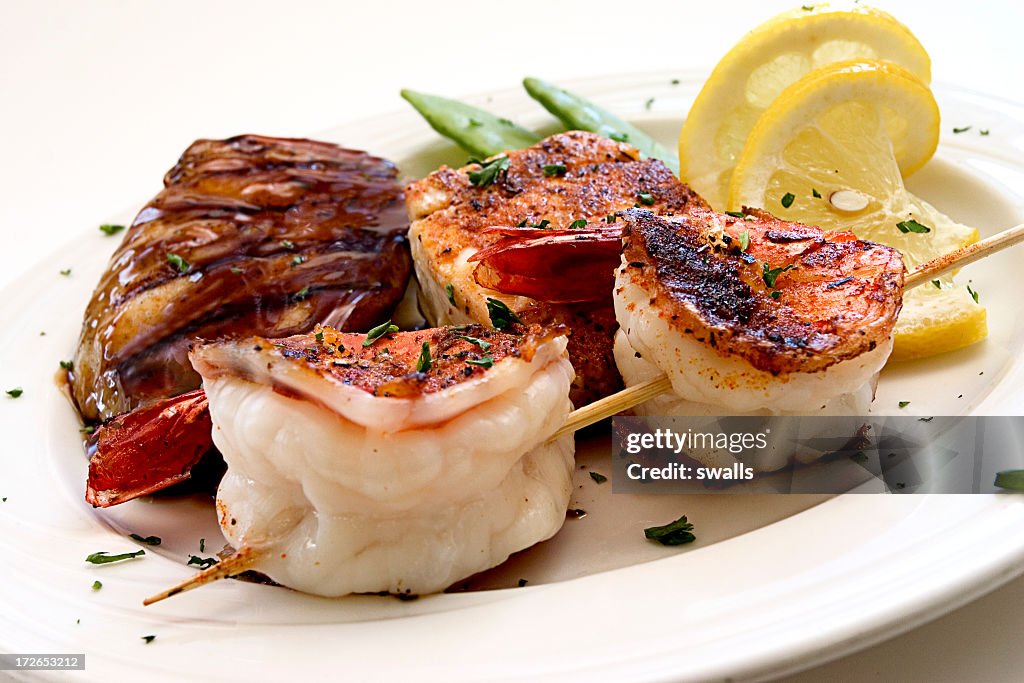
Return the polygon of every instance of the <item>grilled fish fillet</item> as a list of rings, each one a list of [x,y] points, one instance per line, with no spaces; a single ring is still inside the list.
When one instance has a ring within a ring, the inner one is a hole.
[[[247,135],[223,140],[200,140],[190,146],[164,180],[165,187],[137,216],[99,283],[86,311],[71,378],[72,394],[85,420],[107,419],[153,401],[195,389],[201,382],[186,356],[191,340],[256,334],[276,337],[308,332],[317,322],[352,330],[366,329],[387,316],[403,294],[411,269],[404,235],[407,225],[396,168],[390,162],[328,143]]]
[[[527,323],[560,323],[570,328],[568,353],[577,375],[570,396],[578,407],[622,388],[612,351],[616,325],[611,296],[599,304],[550,304],[523,297],[507,296],[481,286],[472,278],[475,264],[468,260],[474,253],[503,239],[497,234],[482,231],[489,226],[542,225],[563,229],[581,218],[592,224],[638,204],[664,215],[682,214],[707,204],[681,182],[659,160],[641,159],[636,148],[590,133],[575,131],[552,136],[529,148],[507,153],[510,168],[487,186],[473,186],[468,173],[481,167],[473,164],[461,169],[442,168],[406,188],[406,203],[410,219],[410,243],[426,316],[435,325],[489,321],[486,303],[488,296],[502,300]]]

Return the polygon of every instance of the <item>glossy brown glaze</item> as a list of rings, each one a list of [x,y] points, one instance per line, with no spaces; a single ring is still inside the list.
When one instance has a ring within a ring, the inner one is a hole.
[[[316,323],[363,331],[385,318],[403,295],[411,267],[404,236],[408,223],[395,167],[388,161],[323,142],[246,135],[224,140],[201,140],[193,144],[164,178],[165,188],[138,214],[100,281],[86,311],[71,383],[74,400],[86,420],[106,419],[152,401],[196,388],[200,380],[186,357],[191,339],[248,335],[285,336],[310,331]]]
[[[719,354],[742,356],[756,368],[774,374],[818,371],[876,348],[891,336],[902,302],[904,267],[898,250],[857,239],[851,232],[830,232],[777,219],[762,211],[746,210],[749,219],[699,210],[670,220],[635,208],[626,212],[621,273],[651,296],[650,305],[677,330],[713,347]],[[782,269],[769,287],[764,270]]]
[[[641,158],[636,148],[590,133],[575,131],[550,136],[530,148],[508,152],[509,168],[489,186],[473,186],[468,173],[481,169],[475,163],[460,169],[444,167],[406,188],[414,250],[424,254],[425,262],[416,264],[422,278],[431,277],[441,288],[450,283],[460,307],[472,319],[486,322],[485,297],[494,293],[461,273],[460,260],[465,249],[484,250],[504,240],[503,232],[489,229],[495,226],[534,226],[548,220],[545,226],[562,231],[581,218],[596,227],[610,215],[641,203],[665,215],[678,214],[707,205],[660,161]],[[612,353],[616,324],[612,309],[611,276],[595,273],[608,295],[600,302],[564,303],[579,296],[574,290],[555,294],[560,303],[524,299],[512,304],[522,319],[536,322],[557,321],[570,327],[568,352],[577,375],[570,396],[578,407],[621,389],[621,384]],[[573,247],[560,242],[549,263],[533,263],[515,273],[523,295],[542,285],[545,268],[557,266],[561,257],[572,258]],[[481,280],[497,285],[501,270],[481,273]],[[564,166],[564,173],[544,172],[548,165]],[[505,280],[505,286],[517,288],[516,284]]]

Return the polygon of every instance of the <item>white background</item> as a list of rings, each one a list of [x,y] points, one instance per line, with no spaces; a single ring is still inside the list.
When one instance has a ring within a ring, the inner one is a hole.
[[[35,267],[57,271],[62,265],[43,260],[49,250],[124,210],[140,206],[159,189],[162,176],[192,139],[247,133],[308,137],[351,120],[406,106],[397,95],[401,86],[453,96],[515,86],[524,75],[554,79],[669,69],[709,68],[745,31],[792,4],[773,2],[567,2],[563,1],[363,2],[16,2],[2,0],[0,15],[0,222],[4,248],[0,287]],[[892,641],[803,674],[796,679],[1019,680],[1024,669],[1024,578],[975,603]],[[1024,25],[1024,10],[1009,2],[910,3],[891,0],[881,3],[914,31],[932,55],[933,79],[1019,100],[1024,48],[1017,33]],[[372,141],[354,140],[347,144],[372,149]]]

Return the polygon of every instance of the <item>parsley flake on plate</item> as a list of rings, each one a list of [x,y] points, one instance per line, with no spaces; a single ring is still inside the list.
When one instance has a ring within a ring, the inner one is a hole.
[[[654,540],[664,545],[680,545],[692,542],[696,540],[696,536],[692,533],[693,525],[687,521],[687,517],[685,515],[667,525],[644,528],[645,537],[649,539]]]
[[[94,564],[106,564],[131,559],[145,555],[145,551],[141,549],[137,551],[111,555],[105,551],[101,551],[91,554],[86,557],[85,561]]]

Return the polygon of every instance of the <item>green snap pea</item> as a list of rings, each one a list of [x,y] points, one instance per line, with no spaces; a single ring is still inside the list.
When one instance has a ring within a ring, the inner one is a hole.
[[[524,87],[532,98],[536,100],[570,129],[590,131],[621,142],[625,142],[635,147],[646,156],[661,160],[675,173],[679,173],[679,162],[676,154],[657,142],[650,136],[631,124],[577,95],[539,79],[526,77],[523,82]]]
[[[513,122],[472,106],[453,100],[434,95],[403,89],[401,94],[426,120],[434,130],[457,143],[461,147],[477,157],[484,158],[509,150],[521,149],[537,143],[541,138],[535,133],[517,125]]]

